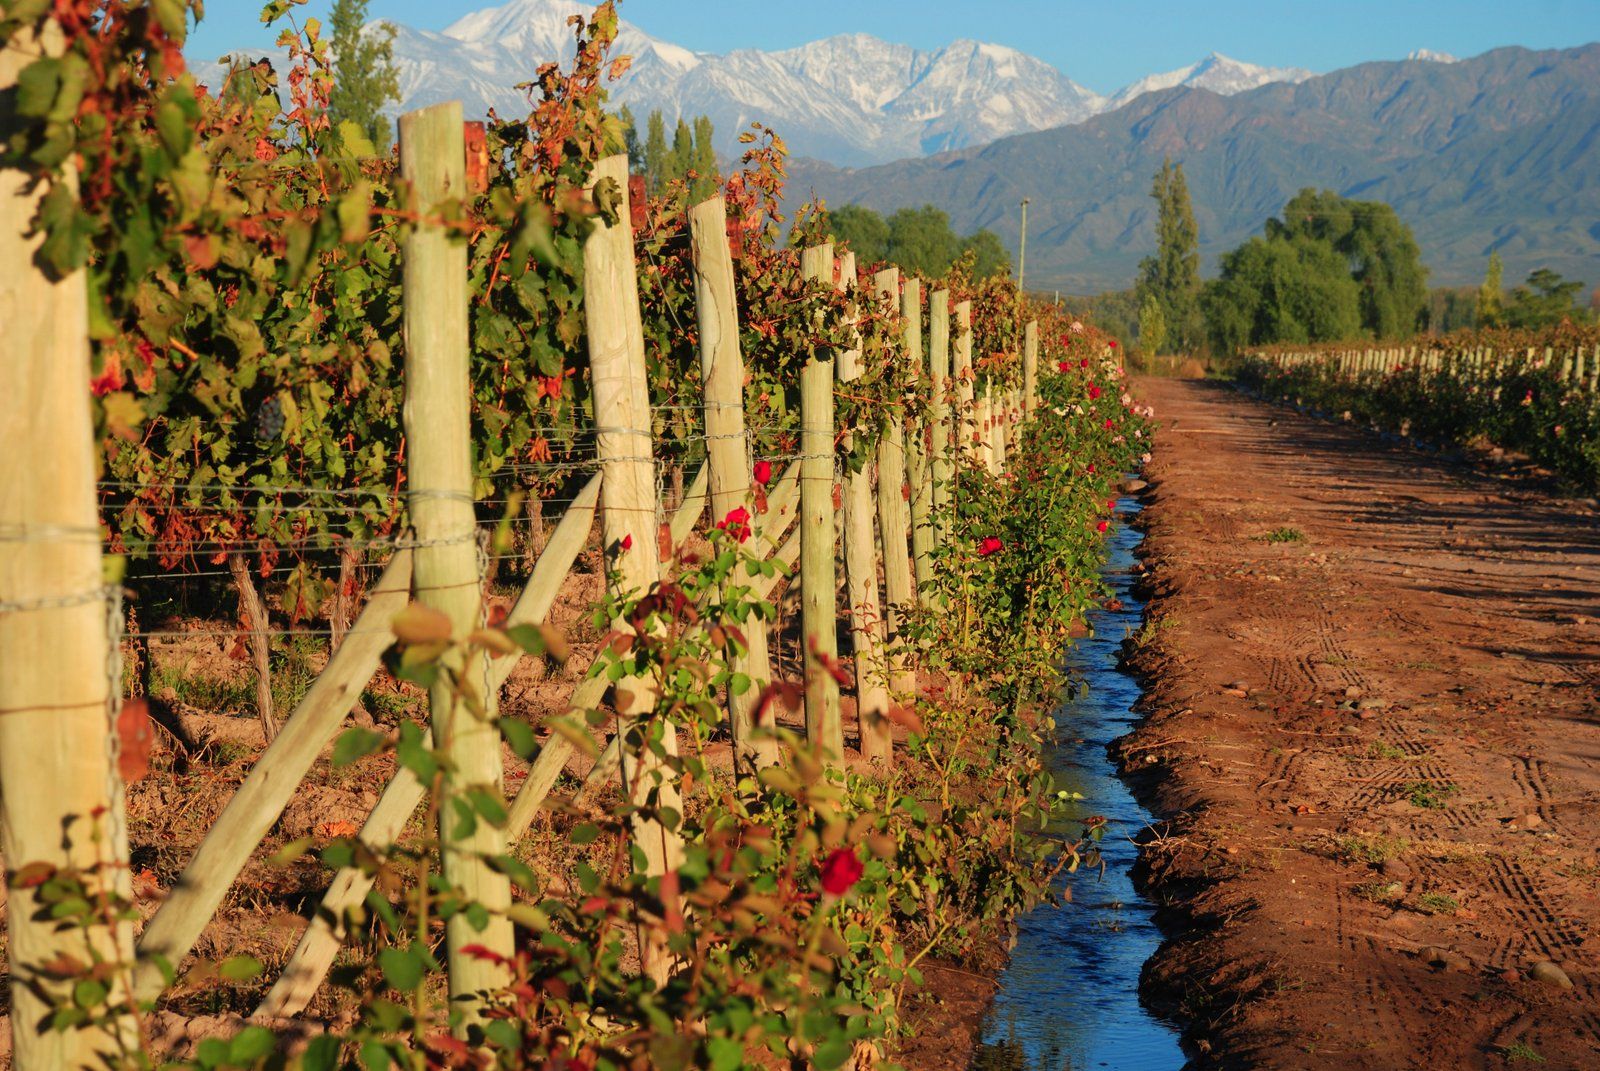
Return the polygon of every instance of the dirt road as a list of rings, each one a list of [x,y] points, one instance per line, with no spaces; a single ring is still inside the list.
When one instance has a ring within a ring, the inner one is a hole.
[[[1316,1069],[1600,1068],[1600,520],[1592,505],[1561,498],[1530,481],[1472,471],[1204,383],[1149,379],[1139,386],[1163,425],[1150,469],[1145,556],[1151,618],[1129,649],[1149,683],[1146,724],[1120,747],[1121,760],[1164,823],[1142,863],[1174,938],[1147,970],[1147,992],[1192,1024],[1189,1036],[1196,1067]]]

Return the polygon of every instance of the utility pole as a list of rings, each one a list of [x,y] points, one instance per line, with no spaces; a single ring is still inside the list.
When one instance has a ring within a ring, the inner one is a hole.
[[[1025,279],[1027,227],[1027,210],[1030,202],[1030,198],[1023,198],[1021,202],[1021,240],[1019,254],[1018,281],[1018,293],[1025,293],[1024,285]]]

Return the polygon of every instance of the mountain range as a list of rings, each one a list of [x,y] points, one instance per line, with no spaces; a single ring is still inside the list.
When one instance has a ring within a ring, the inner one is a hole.
[[[1168,156],[1184,166],[1208,274],[1219,256],[1259,230],[1300,188],[1310,186],[1391,204],[1415,232],[1434,285],[1464,285],[1481,281],[1489,252],[1501,252],[1508,287],[1541,266],[1594,285],[1600,282],[1600,43],[1539,52],[1512,46],[1455,62],[1446,57],[1364,64],[1291,83],[1268,84],[1226,97],[1192,85],[1159,90],[1076,124],[1009,137],[984,146],[852,171],[811,160],[791,162],[791,198],[819,195],[831,204],[858,203],[883,211],[929,202],[947,211],[960,232],[990,227],[1014,250],[1019,246],[1018,201],[1030,198],[1027,276],[1029,287],[1085,293],[1126,286],[1155,242],[1151,178]]]
[[[723,54],[696,52],[656,38],[623,19],[613,54],[632,56],[631,69],[612,90],[614,102],[629,105],[641,121],[649,110],[660,109],[670,124],[679,117],[710,116],[716,128],[716,149],[726,158],[738,157],[738,135],[757,120],[777,129],[794,153],[843,166],[860,166],[984,144],[1009,135],[1076,123],[1120,106],[1150,90],[1190,84],[1226,95],[1276,81],[1298,81],[1311,75],[1307,70],[1255,66],[1215,54],[1177,71],[1149,76],[1109,97],[1088,90],[1043,61],[1006,46],[962,39],[938,49],[922,50],[861,34],[841,35],[780,51],[743,49]],[[527,109],[519,84],[530,80],[540,63],[571,58],[575,42],[568,18],[593,12],[593,5],[571,0],[513,0],[465,15],[441,31],[423,31],[392,22],[401,96],[392,113],[446,100],[461,100],[469,117],[482,117],[491,108],[506,117]],[[201,79],[220,79],[220,64],[195,63]],[[240,50],[253,57],[265,54],[280,63],[282,53]]]
[[[966,40],[928,51],[852,33],[780,51],[697,52],[653,37],[624,20],[613,53],[632,56],[631,68],[612,94],[641,120],[653,108],[676,117],[710,115],[724,160],[738,155],[737,134],[757,119],[775,128],[790,146],[791,199],[819,194],[832,204],[857,203],[885,211],[929,202],[947,211],[961,233],[990,227],[1014,250],[1019,241],[1018,201],[1031,199],[1028,282],[1036,287],[1086,293],[1125,286],[1155,242],[1150,178],[1167,156],[1185,165],[1207,270],[1306,185],[1391,203],[1414,228],[1437,286],[1477,282],[1490,250],[1502,253],[1508,285],[1545,266],[1594,285],[1600,276],[1600,44],[1548,52],[1506,47],[1466,60],[1421,48],[1404,61],[1368,63],[1325,74],[1250,65],[1214,53],[1186,68],[1146,77],[1107,97],[1091,92],[1039,59],[1005,46]],[[528,104],[516,84],[530,79],[541,63],[571,58],[575,41],[568,19],[594,10],[578,0],[514,0],[463,16],[441,32],[392,25],[402,98],[393,112],[450,99],[463,101],[469,116],[521,114]],[[202,80],[220,81],[221,65],[196,63]]]

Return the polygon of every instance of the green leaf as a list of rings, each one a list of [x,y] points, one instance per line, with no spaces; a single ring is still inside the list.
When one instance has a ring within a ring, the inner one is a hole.
[[[158,135],[173,162],[181,161],[192,145],[194,130],[189,118],[180,104],[170,95],[164,95],[154,108],[154,120]]]
[[[78,981],[73,989],[72,1000],[75,1005],[86,1010],[98,1007],[105,999],[109,991],[107,987],[102,981],[92,978],[88,978]]]
[[[200,1043],[196,1052],[197,1058],[201,1067],[209,1069],[222,1067],[228,1061],[230,1053],[229,1045],[225,1040],[218,1038],[207,1038]]]
[[[463,793],[476,812],[493,826],[503,827],[508,817],[503,799],[496,794],[480,787],[466,788]]]
[[[497,720],[503,737],[508,745],[523,759],[530,760],[539,752],[538,741],[533,729],[528,723],[513,717],[505,716]]]
[[[706,1047],[710,1060],[710,1071],[736,1071],[744,1065],[744,1047],[737,1041],[730,1038],[714,1037],[708,1039]]]
[[[36,60],[22,69],[17,76],[16,109],[20,115],[35,118],[44,118],[49,114],[59,92],[63,71],[63,64],[60,59],[47,57]]]
[[[225,960],[218,964],[218,975],[227,981],[240,982],[249,981],[259,976],[264,969],[261,961],[250,955],[238,955]]]
[[[165,32],[179,45],[183,43],[187,34],[186,7],[184,0],[153,0],[152,9],[157,21]]]
[[[369,1040],[362,1045],[360,1051],[360,1060],[366,1071],[387,1071],[392,1062],[389,1047],[382,1042],[375,1040]]]
[[[412,992],[420,985],[425,973],[425,964],[413,946],[404,949],[396,948],[386,948],[379,953],[378,962],[385,979],[394,989],[404,992]]]
[[[570,842],[576,845],[585,845],[593,842],[599,838],[601,831],[599,827],[591,823],[583,823],[574,827],[569,835]]]
[[[319,1034],[310,1041],[301,1057],[300,1064],[301,1071],[336,1071],[341,1049],[341,1042],[336,1036],[328,1034]]]
[[[348,729],[338,737],[335,743],[332,756],[332,763],[335,768],[347,766],[376,751],[382,746],[386,738],[383,734],[370,730],[359,728]]]
[[[248,1066],[271,1054],[276,1049],[276,1038],[272,1031],[260,1026],[249,1026],[233,1037],[229,1045],[229,1062],[242,1066]]]
[[[835,1036],[818,1044],[812,1053],[812,1064],[820,1071],[826,1071],[843,1066],[854,1051],[854,1045],[847,1036]]]

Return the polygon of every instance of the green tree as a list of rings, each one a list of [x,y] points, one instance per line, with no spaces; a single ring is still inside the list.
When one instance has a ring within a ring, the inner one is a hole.
[[[1011,256],[996,234],[984,228],[963,239],[952,228],[947,214],[931,205],[900,209],[886,220],[880,213],[860,205],[846,205],[828,211],[827,228],[835,240],[849,245],[862,265],[887,262],[934,278],[945,273],[960,255],[973,254],[973,275],[981,279],[1011,271]]]
[[[1420,251],[1410,229],[1387,203],[1350,200],[1330,191],[1318,191],[1303,188],[1285,207],[1281,220],[1268,220],[1267,235],[1302,236],[1325,243],[1347,261],[1349,272],[1360,288],[1361,326],[1378,339],[1408,337],[1422,326],[1427,303],[1426,268],[1421,264]]]
[[[643,149],[639,140],[636,119],[629,106],[623,105],[618,113],[618,119],[622,128],[625,148],[629,161],[630,174],[645,174],[645,163]]]
[[[902,208],[888,218],[889,240],[888,258],[908,271],[920,272],[929,277],[935,277],[945,273],[961,251],[960,238],[953,232],[947,213],[930,204],[917,208]]]
[[[1283,342],[1325,341],[1353,337],[1361,332],[1360,288],[1349,272],[1346,260],[1329,244],[1304,234],[1277,233],[1271,236],[1254,238],[1222,258],[1220,277],[1204,287],[1201,300],[1213,350],[1228,355],[1246,346]]]
[[[1146,294],[1139,313],[1138,332],[1139,345],[1145,356],[1150,357],[1158,356],[1166,340],[1166,323],[1160,303],[1153,294]]]
[[[399,99],[398,71],[393,62],[394,26],[386,22],[364,31],[369,0],[335,0],[330,17],[335,82],[329,97],[329,119],[336,124],[350,121],[360,130],[380,153],[386,153],[391,143],[392,128],[382,109],[388,103]]]
[[[695,177],[691,192],[693,202],[697,203],[711,197],[720,184],[714,145],[714,128],[710,117],[702,115],[694,120],[692,135],[692,148],[690,168]]]
[[[1576,297],[1584,288],[1584,282],[1564,280],[1558,272],[1541,267],[1530,274],[1525,285],[1515,288],[1504,308],[1503,321],[1507,326],[1521,328],[1538,328],[1556,325],[1564,320],[1580,318],[1581,314],[1575,304]]]
[[[676,126],[671,149],[667,156],[665,176],[668,181],[674,181],[684,179],[693,163],[694,149],[692,129],[686,120],[680,116]]]
[[[1491,251],[1484,280],[1478,291],[1477,306],[1477,327],[1491,327],[1500,324],[1503,308],[1503,263],[1497,251]]]
[[[974,273],[977,278],[982,279],[1011,272],[1011,255],[995,233],[987,229],[981,229],[961,241],[960,248],[962,253],[971,252],[975,256]]]
[[[1478,289],[1470,287],[1432,289],[1429,295],[1426,318],[1428,331],[1437,334],[1444,334],[1474,326],[1478,321]]]
[[[652,193],[658,193],[663,187],[667,179],[669,149],[666,140],[664,120],[661,110],[651,110],[647,120],[647,132],[644,150],[644,170],[647,180],[647,186]]]
[[[860,264],[869,265],[887,261],[889,249],[889,225],[879,213],[863,206],[847,204],[828,212],[828,227],[835,240],[848,245],[856,254]]]
[[[1140,309],[1151,298],[1160,305],[1168,339],[1174,349],[1187,350],[1196,346],[1202,341],[1203,325],[1199,304],[1200,283],[1199,274],[1198,232],[1182,166],[1167,158],[1154,178],[1151,195],[1157,202],[1157,253],[1141,261],[1136,289]]]

